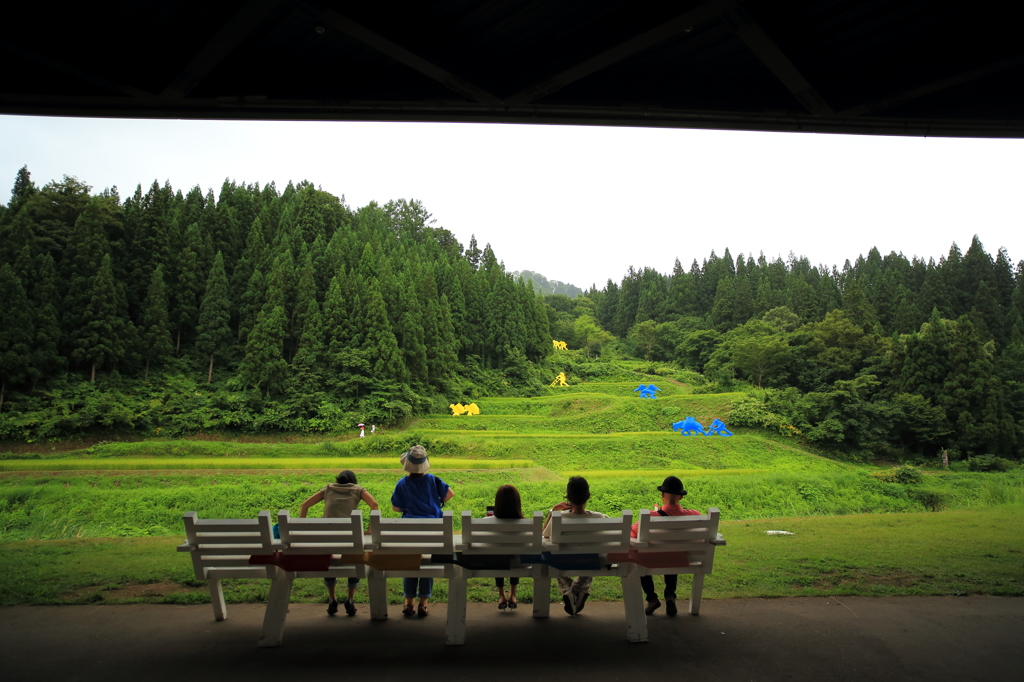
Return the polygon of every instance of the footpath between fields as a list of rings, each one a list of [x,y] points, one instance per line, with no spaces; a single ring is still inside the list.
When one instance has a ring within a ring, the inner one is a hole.
[[[323,605],[292,604],[281,648],[259,649],[257,644],[264,606],[255,604],[231,605],[227,621],[214,622],[209,605],[187,606],[160,605],[11,607],[0,609],[0,638],[5,680],[13,682],[41,679],[83,681],[119,679],[162,680],[329,678],[336,675],[365,680],[473,681],[501,676],[540,682],[557,681],[687,679],[695,682],[769,680],[889,681],[1016,680],[1024,666],[1024,598],[974,596],[970,597],[868,597],[704,600],[700,617],[655,615],[649,618],[650,642],[628,644],[621,602],[589,603],[585,612],[572,619],[553,608],[551,619],[533,620],[528,609],[500,613],[493,604],[470,604],[467,613],[469,628],[465,646],[444,646],[445,603],[433,605],[428,618],[403,618],[394,606],[388,621],[371,622],[365,605],[355,617],[326,617]]]

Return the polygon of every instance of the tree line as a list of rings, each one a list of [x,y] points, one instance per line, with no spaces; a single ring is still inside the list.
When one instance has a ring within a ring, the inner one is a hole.
[[[545,308],[528,283],[510,276],[488,245],[481,251],[474,237],[465,249],[448,230],[438,227],[419,201],[401,200],[354,209],[306,181],[284,188],[224,182],[217,197],[196,187],[186,192],[155,183],[122,200],[115,188],[92,194],[90,186],[69,175],[38,188],[25,167],[18,172],[10,202],[0,214],[0,295],[4,302],[0,324],[0,411],[11,397],[28,406],[37,390],[69,372],[95,382],[98,376],[148,380],[154,371],[193,372],[200,366],[206,383],[223,382],[230,390],[256,392],[266,401],[287,395],[293,418],[307,418],[324,409],[356,413],[369,398],[376,406],[367,413],[378,421],[426,409],[432,397],[463,393],[459,369],[471,365],[482,371],[501,371],[543,358],[551,346]]]
[[[976,235],[965,254],[955,245],[938,261],[870,250],[867,255],[838,267],[816,266],[791,254],[788,260],[713,254],[685,271],[678,260],[669,276],[648,268],[630,269],[624,278],[572,300],[562,296],[546,296],[553,335],[598,352],[607,340],[600,332],[622,338],[637,357],[676,363],[702,373],[708,384],[698,390],[713,392],[736,389],[739,381],[761,389],[735,407],[731,423],[765,426],[796,434],[829,448],[897,455],[907,452],[930,456],[947,449],[953,457],[988,454],[1020,458],[1024,432],[1024,260],[1014,265],[1003,248],[990,256]]]
[[[536,293],[530,281],[507,272],[488,244],[481,250],[474,236],[465,248],[414,199],[355,208],[306,181],[278,188],[225,181],[218,194],[195,187],[186,192],[155,183],[123,200],[115,187],[98,193],[69,175],[37,188],[26,167],[17,174],[9,202],[0,213],[0,438],[61,437],[92,428],[149,428],[337,431],[360,421],[386,422],[482,395],[535,394],[550,380],[552,339],[566,341],[584,360],[599,361],[624,351],[653,362],[673,363],[693,371],[698,392],[747,391],[730,414],[731,423],[776,429],[830,449],[884,454],[1020,456],[1024,435],[1024,260],[1014,265],[1004,249],[989,255],[976,236],[965,254],[955,245],[938,262],[872,250],[841,267],[813,265],[806,259],[715,255],[665,274],[644,267],[577,296]]]

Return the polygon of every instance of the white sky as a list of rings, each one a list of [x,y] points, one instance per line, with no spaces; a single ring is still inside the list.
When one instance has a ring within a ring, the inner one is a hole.
[[[26,163],[37,185],[70,174],[99,190],[116,184],[124,196],[159,179],[185,191],[197,184],[217,194],[225,177],[246,183],[275,181],[280,191],[290,181],[307,179],[356,208],[373,201],[415,197],[466,246],[474,232],[481,247],[488,242],[509,270],[528,269],[582,287],[621,279],[630,265],[669,272],[676,257],[686,267],[716,252],[805,255],[815,264],[841,265],[872,248],[938,259],[955,240],[964,251],[977,233],[990,254],[1005,246],[1013,262],[1024,257],[1024,140],[987,140],[755,133],[689,130],[475,124],[232,122],[116,120],[0,116],[0,201],[7,203],[17,170]]]

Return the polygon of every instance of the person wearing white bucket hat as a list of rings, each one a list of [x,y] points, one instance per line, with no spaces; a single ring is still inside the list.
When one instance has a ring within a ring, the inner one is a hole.
[[[393,510],[401,512],[403,518],[440,518],[442,514],[442,505],[454,496],[454,490],[440,478],[428,473],[431,466],[423,445],[415,445],[399,457],[403,468],[409,474],[397,482],[391,501]],[[419,596],[419,603],[416,609],[418,616],[423,617],[428,615],[427,604],[432,593],[433,578],[403,578],[403,591],[405,603],[402,613],[408,617],[414,614],[413,601]]]

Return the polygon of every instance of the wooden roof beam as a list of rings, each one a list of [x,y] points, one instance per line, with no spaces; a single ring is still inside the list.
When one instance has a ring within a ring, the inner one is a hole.
[[[734,8],[739,0],[715,0],[699,6],[633,38],[515,94],[505,100],[506,105],[517,106],[541,99],[561,89],[571,83],[607,67],[643,50],[665,41],[681,33],[688,33],[696,26],[713,19]]]
[[[834,113],[821,96],[775,43],[746,12],[738,7],[734,7],[723,18],[736,34],[794,96],[807,111],[814,115],[830,115]]]
[[[476,85],[455,75],[333,10],[321,7],[316,4],[299,0],[293,0],[292,4],[326,24],[405,65],[425,75],[466,98],[484,105],[498,106],[502,103],[499,99]]]
[[[921,86],[907,90],[892,96],[883,98],[847,109],[837,114],[842,117],[855,117],[884,110],[904,103],[948,88],[953,87],[1008,69],[1024,65],[1024,53],[1015,56]]]
[[[187,65],[160,94],[161,98],[182,99],[198,85],[229,54],[247,37],[275,10],[284,3],[284,0],[250,0],[235,13],[228,22],[192,59]]]

